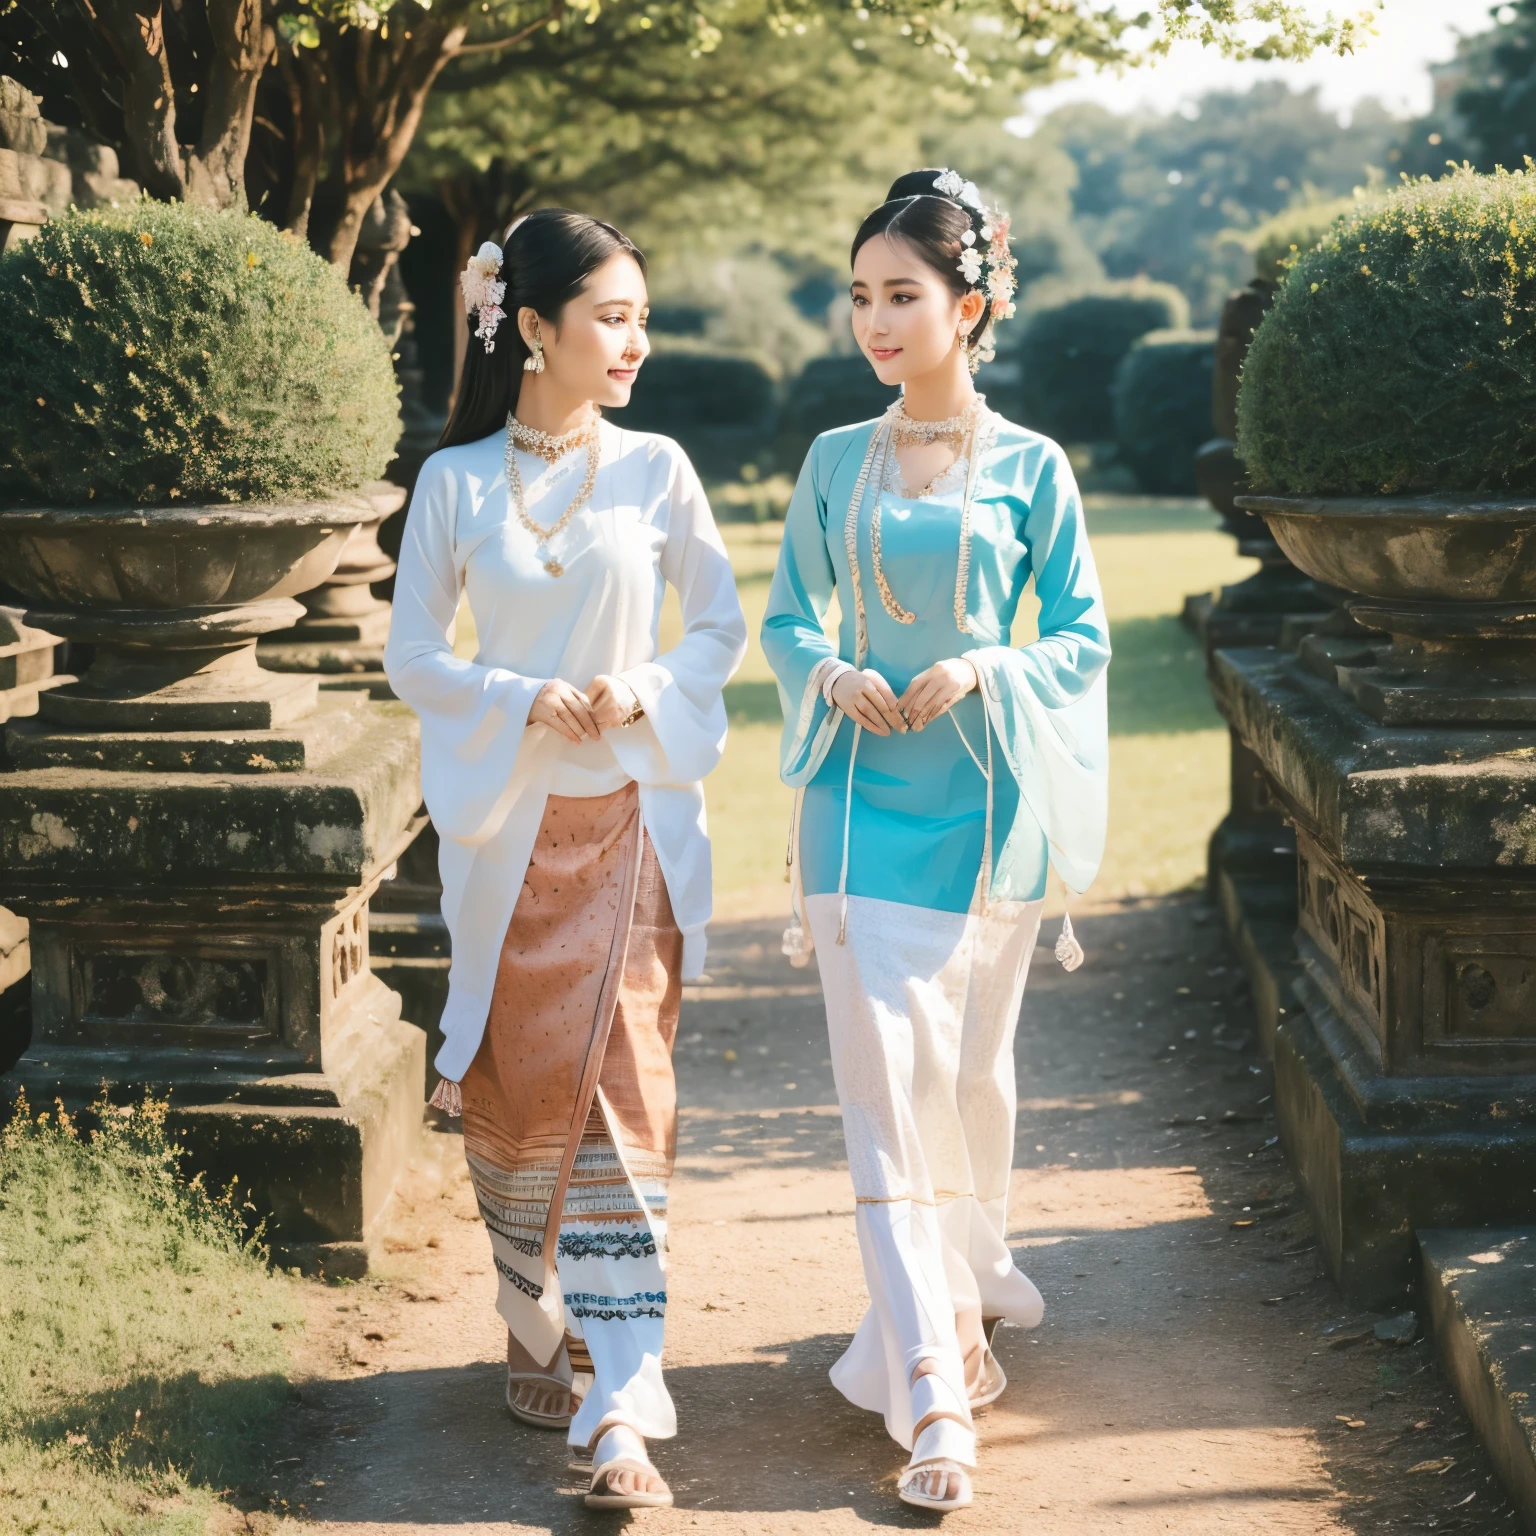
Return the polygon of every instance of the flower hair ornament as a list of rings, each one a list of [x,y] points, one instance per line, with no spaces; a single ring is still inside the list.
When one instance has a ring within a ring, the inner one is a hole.
[[[976,232],[968,229],[963,235],[958,268],[967,284],[987,298],[994,323],[1015,316],[1016,262],[1009,245],[1010,217],[999,208],[985,206],[974,183],[964,180],[955,170],[945,169],[934,181],[935,192],[954,200],[981,217],[980,244]],[[990,328],[971,356],[972,371],[995,357],[995,346]]]
[[[467,315],[477,316],[479,320],[473,335],[482,340],[487,355],[494,351],[496,330],[506,315],[500,306],[506,292],[506,283],[498,277],[504,260],[502,248],[487,240],[469,260],[460,280]]]

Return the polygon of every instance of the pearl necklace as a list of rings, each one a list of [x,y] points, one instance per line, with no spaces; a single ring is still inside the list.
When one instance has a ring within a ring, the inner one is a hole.
[[[565,569],[561,562],[541,549],[563,531],[577,512],[587,505],[593,491],[599,464],[600,444],[596,415],[573,432],[557,437],[526,427],[509,412],[505,463],[507,484],[513,509],[520,525],[534,536],[543,554],[543,567],[552,578],[562,577]],[[586,449],[586,470],[582,483],[563,514],[547,528],[536,522],[527,512],[521,475],[516,460],[516,449],[521,446],[552,464],[584,442]]]
[[[884,465],[893,452],[898,400],[874,428],[848,506],[844,528],[844,544],[850,570],[855,622],[855,665],[862,666],[868,651],[868,623],[863,594],[857,543],[858,522],[870,478],[878,463]],[[971,549],[971,516],[980,459],[995,437],[995,422],[978,397],[974,415],[970,420],[969,461],[961,506],[956,583],[953,608],[955,626],[961,634],[972,634],[967,608]],[[903,608],[886,582],[881,561],[881,498],[878,488],[870,527],[872,566],[884,610],[899,623],[912,624],[917,617]]]

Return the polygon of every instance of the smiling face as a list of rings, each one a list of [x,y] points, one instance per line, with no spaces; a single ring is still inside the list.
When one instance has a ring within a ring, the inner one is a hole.
[[[536,332],[542,340],[546,369],[540,380],[551,394],[614,408],[628,405],[637,370],[651,349],[645,330],[649,307],[647,284],[639,266],[627,252],[619,252],[594,269],[581,291],[564,306],[557,321],[541,320],[530,307],[518,310],[518,327],[529,343]]]
[[[898,236],[878,235],[864,242],[854,259],[852,285],[852,329],[857,343],[883,384],[899,385],[956,364],[961,326],[968,332],[980,317],[985,303],[979,292],[957,293],[911,243]]]

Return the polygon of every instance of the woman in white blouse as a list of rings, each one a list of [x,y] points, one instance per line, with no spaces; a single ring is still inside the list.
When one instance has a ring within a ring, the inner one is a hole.
[[[502,248],[486,243],[461,278],[473,328],[456,409],[416,485],[402,546],[385,667],[396,693],[421,716],[423,793],[440,836],[443,909],[454,947],[435,1105],[463,1116],[467,1159],[498,1272],[498,1309],[509,1327],[507,1406],[522,1422],[567,1430],[571,1444],[593,1449],[589,1506],[626,1509],[672,1503],[644,1441],[675,1434],[675,1413],[660,1370],[665,1310],[666,1191],[676,1150],[672,1053],[682,982],[701,973],[712,889],[701,780],[719,761],[727,730],[721,690],[744,656],[746,632],[727,557],[693,467],[675,442],[602,422],[598,407],[625,405],[647,348],[645,259],[617,229],[566,209],[543,209],[513,224]],[[668,581],[679,595],[685,634],[675,648],[658,655],[657,622]],[[454,656],[455,615],[466,594],[479,641],[473,661]]]

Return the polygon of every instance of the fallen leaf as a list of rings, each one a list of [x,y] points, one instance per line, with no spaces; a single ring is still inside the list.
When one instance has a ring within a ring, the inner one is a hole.
[[[1431,1427],[1431,1421],[1427,1420],[1422,1420],[1414,1423],[1412,1427],[1416,1431],[1422,1431]]]
[[[1342,1423],[1349,1429],[1360,1429],[1366,1427],[1366,1421],[1343,1414],[1335,1415],[1336,1420]]]
[[[1412,1466],[1408,1470],[1410,1474],[1425,1473],[1431,1473],[1437,1475],[1443,1475],[1455,1465],[1455,1457],[1441,1457],[1423,1461]]]
[[[363,1335],[364,1339],[377,1342],[383,1342],[385,1338],[382,1332],[374,1331],[370,1331]]]
[[[1255,1220],[1251,1218],[1233,1220],[1231,1227],[1235,1229],[1247,1228],[1255,1225]]]
[[[1455,1508],[1460,1508],[1472,1502],[1477,1497],[1475,1489],[1473,1492],[1468,1494],[1464,1499],[1450,1507]]]

